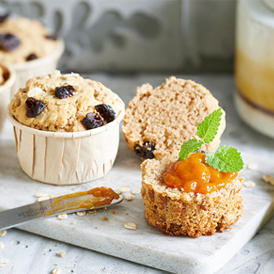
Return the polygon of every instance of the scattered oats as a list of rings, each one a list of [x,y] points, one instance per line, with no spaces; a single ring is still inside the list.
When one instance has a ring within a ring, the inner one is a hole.
[[[50,197],[48,196],[44,197],[40,197],[35,201],[39,202],[44,201],[50,199]]]
[[[269,183],[272,185],[274,185],[274,177],[270,175],[263,175],[263,178],[264,182]]]
[[[140,193],[140,189],[134,189],[134,191],[133,189],[131,193],[134,195],[136,195]]]
[[[93,216],[96,216],[96,213],[94,213]]]
[[[68,215],[66,213],[58,215],[58,220],[63,220],[67,219]]]
[[[4,247],[4,245],[1,241],[0,243],[0,249],[3,249]]]
[[[252,170],[256,170],[258,167],[259,166],[255,163],[251,163],[247,165],[247,169]]]
[[[76,224],[76,223],[75,221],[70,224],[74,225]]]
[[[62,258],[66,256],[66,252],[65,251],[61,251],[60,253],[59,251],[59,256]]]
[[[116,215],[117,213],[117,211],[112,211],[109,213]]]
[[[3,266],[9,262],[9,259],[0,259],[0,265]]]
[[[52,271],[52,274],[61,274],[61,268],[58,267],[56,268]]]
[[[256,186],[255,182],[251,181],[245,181],[243,184],[245,187],[252,188]]]
[[[44,197],[45,197],[49,195],[46,193],[37,193],[33,196],[37,198]]]
[[[77,215],[81,217],[86,215],[86,211],[81,211],[77,212]]]
[[[28,91],[27,95],[29,96],[27,97],[33,97],[39,94],[44,92],[41,88],[37,87],[36,87],[32,88],[32,89]]]
[[[96,213],[96,210],[91,210],[87,212],[90,214]]]
[[[119,192],[120,190],[123,194],[123,192],[127,192],[130,191],[130,188],[125,186],[120,188],[119,187]]]
[[[6,230],[2,230],[1,232],[0,230],[0,237],[3,236],[4,236],[8,233],[7,232]]]
[[[124,226],[125,228],[133,230],[136,230],[136,224],[135,223],[127,222],[129,223],[125,223]]]
[[[95,229],[98,229],[98,227],[95,227]]]
[[[104,216],[100,219],[103,221],[108,221],[110,220],[106,217]]]
[[[92,217],[88,218],[91,220],[92,220]]]
[[[272,176],[270,175],[263,175],[262,180],[263,178],[264,182],[269,183]]]
[[[130,201],[134,200],[134,198],[132,194],[129,193],[125,195],[125,199],[126,201]]]

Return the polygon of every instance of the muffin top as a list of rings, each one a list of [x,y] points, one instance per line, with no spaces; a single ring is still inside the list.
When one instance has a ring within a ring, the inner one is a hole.
[[[124,104],[117,95],[100,83],[89,79],[85,79],[74,73],[61,75],[59,70],[51,74],[34,78],[27,81],[25,88],[19,89],[12,99],[10,106],[10,112],[17,121],[22,124],[40,130],[58,132],[76,132],[91,129],[102,126],[114,120],[124,108]]]
[[[35,60],[35,59],[44,57],[49,55],[55,51],[57,45],[56,36],[51,34],[51,32],[43,26],[40,22],[21,17],[16,18],[7,18],[2,22],[0,22],[0,60],[7,63],[18,63]]]

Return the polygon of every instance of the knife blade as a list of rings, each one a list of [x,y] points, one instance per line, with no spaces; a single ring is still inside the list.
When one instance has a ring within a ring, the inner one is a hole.
[[[107,200],[106,197],[99,196],[95,196],[98,189],[99,188],[95,188],[88,191],[83,192],[79,192],[53,198],[39,202],[3,211],[0,212],[0,231],[6,229],[11,228],[30,221],[40,218],[44,218],[58,215],[64,213],[73,213],[79,211],[90,210],[102,208],[110,206],[115,205],[123,201],[125,195],[116,193],[111,189],[113,192]]]

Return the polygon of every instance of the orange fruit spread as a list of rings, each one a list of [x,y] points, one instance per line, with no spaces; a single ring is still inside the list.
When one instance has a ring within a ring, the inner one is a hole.
[[[235,178],[237,177],[237,172],[230,173],[220,172],[211,166],[205,163],[205,154],[200,152],[192,154],[184,160],[173,163],[168,169],[163,176],[164,183],[169,187],[176,188],[183,188],[185,192],[190,192],[206,194],[216,191],[216,190],[224,187]]]

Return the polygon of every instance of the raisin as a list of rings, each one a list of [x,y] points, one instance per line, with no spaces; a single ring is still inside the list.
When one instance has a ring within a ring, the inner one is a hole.
[[[55,94],[58,98],[63,99],[65,99],[74,95],[76,92],[73,86],[69,85],[65,86],[57,87],[55,89]]]
[[[99,113],[107,123],[108,123],[114,120],[116,115],[113,109],[110,105],[100,104],[101,105],[96,105],[95,108],[96,111],[99,112]]]
[[[0,50],[2,50],[10,52],[17,48],[21,43],[19,39],[14,35],[9,33],[5,33],[7,34],[0,34]]]
[[[141,147],[139,144],[135,145],[134,150],[136,154],[137,155],[144,159],[153,159],[155,157],[153,153],[155,149],[155,145],[151,142],[147,141],[145,141]]]
[[[206,152],[202,150],[200,151],[198,150],[200,149],[196,149],[195,151],[194,149],[194,153],[201,152],[201,153],[206,154]]]
[[[46,104],[42,101],[36,99],[32,97],[29,97],[26,101],[25,103],[27,108],[26,116],[29,118],[32,118],[37,116],[46,108]]]
[[[38,58],[36,55],[36,54],[33,53],[31,54],[26,57],[26,61],[30,61],[34,60]]]
[[[50,34],[46,36],[45,37],[45,38],[56,41],[58,38],[58,33],[54,33]]]
[[[93,113],[89,112],[89,114],[88,112],[86,116],[82,121],[83,124],[87,129],[91,129],[99,127],[103,125],[104,123],[102,118],[99,114],[95,113]]]
[[[2,23],[9,17],[9,13],[4,14],[0,15],[0,23]]]

